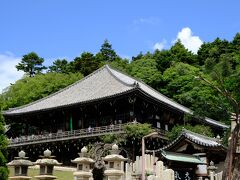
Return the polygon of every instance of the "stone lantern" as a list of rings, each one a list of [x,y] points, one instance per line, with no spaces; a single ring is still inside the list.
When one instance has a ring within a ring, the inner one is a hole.
[[[15,157],[15,159],[7,164],[9,166],[13,166],[14,168],[14,175],[13,177],[9,177],[9,179],[16,180],[28,180],[32,178],[28,176],[27,177],[28,170],[28,166],[32,166],[33,164],[33,162],[32,162],[28,160],[27,161],[28,157],[25,157],[26,153],[24,151],[20,151],[18,154],[19,157]]]
[[[81,154],[80,152],[79,155],[81,157],[79,157],[71,161],[72,163],[76,163],[77,165],[77,170],[73,173],[74,177],[78,178],[76,179],[79,180],[89,180],[90,177],[92,177],[91,166],[95,161],[93,159],[89,158],[89,156],[87,152],[87,148],[85,147],[84,146],[81,150]]]
[[[217,169],[217,167],[215,166],[213,161],[210,162],[210,167],[209,165],[207,169],[209,170],[209,174],[210,180],[214,180],[215,178],[214,179],[215,172]]]
[[[43,159],[38,159],[35,163],[35,164],[40,166],[40,174],[37,176],[34,177],[37,179],[46,180],[50,180],[58,178],[55,176],[53,176],[53,170],[55,165],[60,165],[62,164],[57,161],[58,160],[52,159],[56,156],[51,156],[51,151],[47,149],[47,150],[44,151],[44,155],[43,156],[39,156]]]
[[[115,143],[112,147],[112,150],[110,150],[111,154],[103,158],[103,159],[106,163],[106,168],[107,168],[104,172],[104,173],[108,178],[110,180],[120,180],[121,177],[124,173],[123,169],[121,167],[122,162],[127,160],[127,158],[125,158],[121,155],[119,155],[120,151],[118,148],[118,147]]]

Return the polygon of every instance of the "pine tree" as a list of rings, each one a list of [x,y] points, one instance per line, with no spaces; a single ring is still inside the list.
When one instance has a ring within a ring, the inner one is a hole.
[[[30,77],[32,77],[37,73],[41,72],[44,68],[45,69],[47,68],[41,64],[44,62],[44,59],[38,56],[35,52],[32,52],[28,54],[23,56],[23,57],[20,63],[18,63],[18,65],[16,65],[17,70],[25,71],[24,72],[29,74]]]
[[[110,62],[114,61],[117,57],[117,56],[116,52],[112,49],[112,45],[110,44],[108,40],[105,40],[101,47],[100,52],[95,56],[102,61]]]

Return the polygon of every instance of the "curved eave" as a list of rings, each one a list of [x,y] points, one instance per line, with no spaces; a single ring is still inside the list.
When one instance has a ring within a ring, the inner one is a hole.
[[[97,101],[102,101],[106,99],[110,99],[118,96],[122,96],[133,92],[136,91],[136,88],[132,88],[132,89],[119,93],[108,96],[103,97],[89,100],[85,101],[79,102],[74,103],[61,106],[58,106],[50,108],[43,109],[39,110],[23,112],[19,113],[13,113],[9,112],[9,114],[7,111],[3,111],[3,115],[6,116],[10,117],[11,116],[18,116],[28,114],[43,112],[50,111],[48,110],[53,110],[63,108],[63,109],[66,108],[78,105],[82,105],[96,102]],[[15,108],[14,110],[16,110]]]
[[[227,125],[212,119],[207,117],[205,117],[203,121],[204,123],[212,125],[216,127],[221,127],[223,129],[227,129],[231,127]]]
[[[186,140],[194,144],[208,148],[219,148],[226,151],[227,148],[220,144],[214,145],[209,144],[202,142],[199,141],[188,137],[185,133],[182,133],[180,136],[171,143],[168,145],[160,149],[165,150],[169,150],[178,144],[180,141],[185,140]]]
[[[217,149],[225,151],[228,149],[226,147],[220,144],[212,146],[210,145],[211,146],[204,144],[206,143],[200,143],[199,141],[193,140],[187,136],[183,133],[181,133],[176,139],[169,144],[163,147],[153,151],[156,152],[161,152],[162,150],[166,150],[168,151],[182,141],[182,140],[187,141],[191,143],[195,144],[199,146],[205,147],[211,149]],[[151,150],[147,151],[150,152],[154,152]]]
[[[196,141],[192,139],[186,139],[193,143],[200,146],[207,147],[205,148],[217,149],[226,151],[228,149],[222,145],[218,144],[220,145],[211,145],[204,143],[202,143],[198,141]]]
[[[171,100],[172,102],[173,103],[177,105],[182,107],[181,109],[173,105],[171,105],[167,103],[162,100],[159,99],[154,96],[151,95],[146,92],[140,87],[139,86],[137,87],[140,92],[146,96],[152,99],[154,99],[154,100],[163,104],[170,108],[182,113],[187,113],[185,114],[193,115],[193,111],[192,111],[189,109]],[[205,117],[205,118],[201,120],[199,119],[197,119],[197,121],[201,121],[205,124],[209,124],[208,125],[216,127],[222,129],[227,129],[230,127],[226,125],[209,118]]]

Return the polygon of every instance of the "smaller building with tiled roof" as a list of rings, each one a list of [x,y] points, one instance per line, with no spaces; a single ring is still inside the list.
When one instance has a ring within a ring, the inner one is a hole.
[[[222,151],[226,151],[226,147],[223,146],[220,141],[221,141],[220,138],[213,138],[203,135],[197,133],[184,129],[183,129],[180,135],[172,142],[166,146],[162,148],[164,150],[178,152],[182,152],[187,149],[187,144],[191,144],[197,149],[205,149],[209,150],[209,149],[213,150]]]
[[[186,172],[190,173],[192,177],[197,178],[197,176],[207,176],[207,167],[212,160],[218,168],[217,172],[223,171],[223,167],[227,149],[221,142],[220,137],[216,138],[213,138],[203,135],[184,129],[183,129],[179,136],[174,140],[167,145],[157,150],[154,150],[170,169],[171,167],[179,177],[183,177]],[[153,152],[152,150],[147,152]]]

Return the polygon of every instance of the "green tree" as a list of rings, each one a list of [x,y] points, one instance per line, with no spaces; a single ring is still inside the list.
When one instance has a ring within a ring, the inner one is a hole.
[[[156,50],[153,55],[153,59],[155,59],[157,63],[157,67],[160,72],[163,73],[166,69],[170,67],[173,61],[172,57],[171,59],[171,54],[170,50],[161,50],[163,51]]]
[[[60,60],[62,59],[60,59],[58,59],[54,61],[52,66],[49,66],[49,71],[51,72],[64,73],[68,73],[68,65],[69,65],[67,60],[65,59]]]
[[[202,45],[198,51],[198,55],[197,57],[199,65],[204,65],[208,64],[208,66],[212,66],[210,68],[214,66],[217,62],[218,63],[220,56],[223,54],[229,53],[231,51],[231,47],[229,42],[226,40],[221,40],[220,38],[216,38],[213,42],[205,43],[202,44]]]
[[[47,68],[41,64],[44,62],[44,59],[40,57],[34,52],[30,52],[29,54],[23,56],[23,57],[20,63],[17,64],[19,65],[16,65],[17,70],[19,70],[23,71],[28,74],[29,74],[30,77],[32,77],[37,73],[41,72],[44,68],[45,69]]]
[[[105,40],[103,44],[101,46],[100,52],[96,54],[96,58],[100,61],[112,62],[113,61],[118,57],[115,51],[114,50],[113,48],[112,50],[112,45],[110,44],[108,40]]]
[[[132,61],[135,61],[143,58],[144,56],[142,52],[142,50],[137,56],[133,56],[132,59]]]
[[[163,82],[163,87],[161,88],[161,92],[171,98],[182,104],[187,107],[194,110],[195,115],[199,117],[198,118],[206,116],[215,119],[227,120],[229,118],[228,111],[228,106],[226,102],[222,97],[217,94],[209,87],[207,87],[200,83],[196,78],[200,73],[202,73],[200,68],[187,64],[180,62],[174,64],[164,72],[162,76]]]
[[[153,132],[153,130],[151,126],[151,124],[145,123],[144,124],[138,123],[131,123],[133,124],[128,124],[124,126],[124,131],[126,134],[128,138],[137,140],[141,140],[142,137],[149,134],[149,133]]]
[[[146,123],[142,124],[138,123],[133,123],[124,126],[124,131],[126,135],[126,141],[130,142],[132,145],[131,149],[129,150],[132,150],[132,159],[134,162],[135,154],[137,149],[140,149],[140,142],[142,137],[153,132],[153,130],[151,126],[151,124]]]
[[[129,60],[127,59],[116,58],[115,60],[109,63],[108,64],[112,67],[128,74],[130,71],[130,67]]]
[[[157,89],[160,87],[161,79],[161,74],[158,70],[157,68],[157,64],[155,60],[156,59],[147,59],[143,58],[136,61],[133,61],[130,65],[130,74],[135,77],[142,80],[143,81],[154,88]]]
[[[5,125],[4,119],[0,110],[0,179],[3,180],[7,180],[8,178],[8,174],[9,172],[7,166],[6,167],[8,153],[7,150],[8,141],[7,140],[5,134],[4,124]],[[1,111],[1,106],[0,109]]]
[[[204,135],[210,137],[214,137],[214,135],[211,128],[209,126],[201,125],[197,125],[193,126],[189,124],[185,124],[187,125],[176,125],[167,133],[167,137],[168,137],[170,142],[176,139],[181,133],[183,129],[189,130],[196,133]]]
[[[180,62],[187,63],[191,65],[195,65],[197,61],[197,57],[192,52],[187,50],[181,42],[179,39],[170,49],[170,57],[173,62]]]
[[[113,134],[109,134],[101,136],[100,139],[102,142],[109,144],[115,143],[119,145],[120,144],[126,142],[125,135],[119,134],[115,134],[111,133]]]
[[[83,77],[80,73],[71,73],[67,74],[59,73],[48,73],[46,74],[38,74],[34,77],[36,78],[25,77],[19,80],[14,84],[7,89],[1,96],[3,105],[3,108],[6,109],[23,105],[39,99],[49,95],[75,82],[79,80]]]
[[[100,67],[100,63],[96,57],[95,59],[95,56],[91,53],[87,52],[83,52],[80,57],[76,57],[74,60],[73,64],[75,72],[80,72],[85,76],[86,76],[94,71]]]
[[[236,126],[233,130],[231,134],[231,139],[228,147],[227,156],[225,162],[225,168],[223,174],[223,179],[239,179],[240,177],[239,173],[240,169],[240,156],[236,153],[237,143],[239,139],[240,127],[239,123],[240,101],[240,93],[239,91],[240,83],[239,79],[240,75],[239,67],[240,65],[238,61],[234,70],[231,62],[233,62],[232,57],[227,54],[221,54],[216,64],[209,73],[209,78],[200,76],[200,78],[204,84],[210,87],[214,90],[225,99],[229,106],[229,112],[233,112],[235,114],[235,118]]]
[[[234,52],[239,52],[240,48],[240,33],[237,33],[233,39],[231,43],[231,46]]]
[[[169,97],[179,101],[179,95],[185,93],[183,92],[187,92],[193,88],[195,84],[194,83],[194,78],[200,73],[200,69],[191,65],[185,63],[180,62],[173,64],[171,67],[165,70],[162,76],[163,81],[165,86],[160,90]],[[184,101],[180,102],[183,103],[183,102]]]

